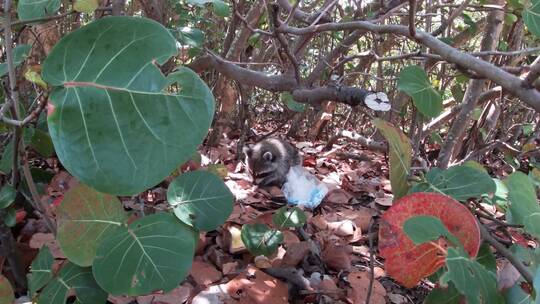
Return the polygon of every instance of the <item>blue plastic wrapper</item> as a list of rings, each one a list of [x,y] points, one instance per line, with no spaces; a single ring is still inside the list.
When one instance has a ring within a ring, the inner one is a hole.
[[[328,192],[327,186],[319,180],[302,166],[293,166],[288,172],[286,181],[282,188],[282,190],[287,200],[290,205],[297,205],[312,209],[317,207],[321,202]]]

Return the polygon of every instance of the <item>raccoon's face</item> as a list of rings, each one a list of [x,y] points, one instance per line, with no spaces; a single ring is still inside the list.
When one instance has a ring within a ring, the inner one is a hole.
[[[253,147],[244,147],[243,151],[246,157],[247,168],[253,179],[256,184],[260,184],[263,180],[271,175],[278,170],[279,165],[277,161],[277,157],[272,152],[267,150],[265,151],[261,150],[253,149]]]

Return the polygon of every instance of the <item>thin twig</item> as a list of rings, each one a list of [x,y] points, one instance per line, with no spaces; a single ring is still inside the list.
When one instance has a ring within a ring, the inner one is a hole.
[[[300,0],[296,0],[295,3],[292,8],[287,17],[285,21],[285,24],[289,24],[294,16],[294,14],[299,5],[301,1]]]
[[[372,230],[375,222],[372,216],[368,228],[369,245],[370,261],[369,267],[370,265],[370,280],[367,292],[365,304],[369,304],[371,298],[374,281],[374,256],[373,239],[373,235]]]
[[[536,79],[540,76],[540,57],[537,57],[532,64],[530,68],[530,70],[528,74],[525,78],[522,83],[523,87],[528,88],[534,88],[533,84]]]
[[[317,17],[311,24],[311,25],[315,25],[318,24],[321,19],[328,11],[330,9],[336,4],[337,4],[338,0],[335,0],[331,3],[321,11]]]
[[[414,0],[409,0],[409,28],[410,36],[414,38],[416,37],[415,21],[416,7],[416,1]]]
[[[10,119],[10,118],[4,116],[3,109],[5,105],[7,109],[13,103],[9,102],[6,102],[0,111],[0,120],[7,124],[18,127],[23,127],[37,118],[46,106],[48,101],[46,101],[47,97],[43,97],[43,92],[38,97],[38,106],[27,116],[21,120]]]
[[[453,11],[452,12],[448,19],[443,20],[441,25],[435,30],[431,33],[433,36],[437,36],[443,33],[445,29],[449,26],[456,17],[460,15],[465,10],[472,0],[466,0],[457,8]]]
[[[50,231],[56,236],[56,226],[52,220],[53,216],[52,212],[48,204],[40,198],[36,185],[31,174],[30,169],[28,163],[27,155],[24,151],[22,165],[23,172],[26,182],[31,194],[32,198],[31,202],[34,208],[42,213],[46,224]]]
[[[522,262],[522,261],[511,252],[502,244],[492,237],[491,235],[481,223],[478,223],[482,238],[492,246],[513,265],[528,283],[533,287],[534,276],[529,270]]]
[[[248,29],[255,33],[257,33],[268,36],[273,36],[273,34],[267,31],[262,30],[260,29],[256,29],[251,26],[244,16],[243,16],[236,10],[235,9],[235,13],[237,17],[241,20]]]

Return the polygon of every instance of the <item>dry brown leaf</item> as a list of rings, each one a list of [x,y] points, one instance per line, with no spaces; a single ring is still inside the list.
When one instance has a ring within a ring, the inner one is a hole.
[[[135,301],[135,297],[123,296],[117,296],[109,295],[107,300],[114,304],[127,304],[132,303]]]
[[[324,278],[321,282],[321,283],[316,286],[317,290],[334,298],[338,297],[341,291],[333,280],[329,278]]]
[[[347,204],[352,197],[352,195],[341,189],[335,189],[330,191],[329,192],[325,197],[325,201],[330,204]]]
[[[322,253],[322,259],[325,264],[330,268],[337,271],[347,270],[351,268],[351,260],[350,255],[352,252],[352,247],[347,245],[337,244],[328,244],[324,249]]]
[[[287,246],[286,252],[284,258],[283,256],[282,265],[284,267],[293,267],[299,264],[310,251],[310,244],[306,241],[301,241],[303,242],[294,243]]]
[[[503,290],[508,289],[514,286],[516,282],[520,279],[521,275],[513,265],[507,261],[503,259],[502,264],[497,273],[497,285],[499,290]]]
[[[225,276],[226,275],[233,273],[237,270],[238,266],[238,262],[234,261],[236,262],[231,262],[223,264],[222,268],[222,272]]]
[[[380,205],[383,206],[388,207],[392,206],[393,202],[393,196],[383,196],[385,197],[375,198],[375,202]]]
[[[287,284],[263,272],[252,266],[248,266],[248,268],[241,274],[226,284],[226,289],[229,296],[235,299],[240,303],[251,304],[264,304],[268,303],[277,304],[288,304],[288,289]]]
[[[345,237],[354,235],[355,231],[358,229],[353,221],[349,220],[342,220],[344,221],[332,222],[328,222],[327,227],[330,230],[339,236]]]
[[[256,256],[254,259],[255,266],[260,269],[263,269],[272,267],[272,264],[268,257],[264,256],[260,255],[262,256]]]
[[[218,281],[222,278],[222,274],[214,266],[202,261],[198,260],[194,260],[190,271],[190,275],[199,286],[207,286],[213,283]]]
[[[228,223],[223,226],[224,230],[223,231],[223,238],[227,248],[231,254],[234,254],[246,251],[246,248],[243,243],[241,239],[241,228],[239,225],[229,224]]]
[[[300,240],[297,235],[293,232],[289,230],[285,230],[284,232],[283,230],[283,235],[284,239],[283,243],[288,246],[292,244],[300,242]]]
[[[365,303],[366,298],[368,291],[370,280],[370,276],[368,272],[355,271],[350,273],[347,277],[348,281],[352,288],[348,290],[347,295],[348,299],[353,303],[358,304]],[[380,282],[374,279],[373,283],[373,287],[370,300],[370,303],[375,304],[386,304],[385,295],[386,297],[386,291]]]
[[[189,299],[191,292],[193,288],[188,285],[182,285],[165,294],[155,294],[140,296],[136,298],[138,304],[152,304],[156,303],[169,304],[178,304],[185,303]]]

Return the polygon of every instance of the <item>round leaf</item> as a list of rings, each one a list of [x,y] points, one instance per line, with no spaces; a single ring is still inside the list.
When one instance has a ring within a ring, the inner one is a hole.
[[[305,224],[306,220],[306,216],[304,212],[300,208],[296,207],[288,208],[286,205],[277,211],[272,217],[272,221],[278,228],[282,228],[301,227]]]
[[[390,179],[393,194],[396,199],[401,197],[408,193],[409,187],[407,179],[409,172],[411,163],[412,153],[411,155],[412,148],[408,138],[397,128],[391,124],[380,119],[375,119],[373,123],[386,139],[389,145]]]
[[[305,111],[307,107],[307,105],[303,103],[300,103],[294,100],[292,94],[288,92],[282,92],[280,96],[281,102],[286,105],[288,109],[295,112],[299,112],[300,113]]]
[[[28,20],[50,16],[54,15],[60,8],[61,0],[19,0],[17,8],[17,12],[20,20]]]
[[[494,193],[496,190],[496,184],[483,168],[481,169],[467,165],[461,165],[452,167],[446,170],[434,168],[429,171],[426,176],[426,182],[418,184],[413,187],[412,192],[433,192],[442,193],[450,196],[459,201],[464,201],[470,198],[479,197],[483,195]]]
[[[15,189],[11,185],[5,184],[0,190],[0,209],[6,208],[7,207],[12,204],[15,199],[17,193]]]
[[[35,129],[35,130],[30,142],[30,146],[34,149],[40,154],[45,157],[50,157],[53,155],[54,151],[54,147],[50,136],[48,133],[38,129]]]
[[[2,219],[7,226],[10,227],[14,227],[16,224],[16,217],[17,213],[16,209],[12,206],[5,209],[4,210],[3,219]]]
[[[97,9],[99,5],[99,1],[97,0],[77,0],[74,5],[73,9],[79,12],[83,12],[89,14],[93,12]]]
[[[448,239],[452,243],[449,245],[455,246],[459,246],[460,244],[458,240],[452,235],[440,220],[439,218],[432,216],[415,216],[408,219],[404,222],[403,229],[407,235],[413,242],[416,245],[432,241],[435,241],[441,237]]]
[[[42,246],[36,258],[32,261],[30,273],[28,280],[29,292],[32,297],[36,292],[47,284],[52,277],[52,273],[53,257],[51,252],[48,246]]]
[[[191,156],[208,131],[214,111],[214,102],[210,90],[195,73],[185,67],[175,79],[167,79],[155,64],[162,64],[177,53],[176,42],[168,30],[158,23],[148,19],[129,17],[106,17],[93,22],[65,36],[55,47],[43,64],[43,79],[56,87],[50,97],[54,109],[48,117],[49,132],[60,160],[70,173],[98,191],[118,195],[133,195],[157,184]],[[181,80],[179,94],[172,94],[164,91],[171,82]]]
[[[132,296],[147,294],[157,290],[169,291],[178,286],[188,273],[192,263],[197,234],[188,226],[182,223],[171,214],[161,213],[144,217],[130,224],[128,228],[107,236],[99,247],[92,267],[94,276],[99,285],[110,294],[117,295],[123,294]]]
[[[392,207],[383,214],[379,234],[379,249],[381,256],[386,259],[385,266],[388,274],[407,288],[412,288],[422,279],[434,273],[445,263],[444,256],[439,255],[439,249],[430,243],[415,245],[403,230],[404,223],[411,217],[422,215],[437,217],[464,247],[470,256],[476,256],[480,246],[480,234],[478,225],[475,218],[466,207],[450,197],[436,193],[414,193],[397,200]]]
[[[204,40],[204,32],[199,29],[195,28],[187,27],[183,27],[178,31],[179,35],[180,41],[183,45],[187,45],[191,47],[197,48],[201,48],[203,46]]]
[[[404,91],[407,95],[411,96],[415,105],[422,114],[429,117],[436,117],[443,110],[442,98],[438,92],[433,88],[424,70],[418,66],[408,66],[401,70],[398,80],[398,89]]]
[[[528,5],[523,12],[523,21],[527,26],[528,30],[534,34],[535,36],[540,37],[540,0],[530,0]]]
[[[25,44],[21,44],[16,46],[13,50],[13,62],[15,67],[16,67],[22,63],[26,58],[31,49],[31,45]],[[8,72],[8,68],[7,63],[3,62],[5,63],[0,63],[0,76],[5,76]]]
[[[14,292],[12,287],[10,283],[7,279],[7,278],[2,275],[0,275],[0,304],[11,304],[15,300],[14,296]]]
[[[535,189],[528,176],[521,172],[516,171],[505,179],[504,182],[508,190],[507,197],[508,197],[510,216],[509,222],[516,224],[525,224],[525,219],[532,214],[540,213],[540,207],[538,203]]]
[[[127,216],[120,202],[117,197],[110,195],[101,193],[79,182],[77,186],[70,188],[64,197],[57,211],[58,225],[58,233],[57,237],[61,248],[67,258],[72,262],[81,266],[90,266],[95,256],[97,248],[107,236],[116,232],[119,227],[127,225]]]
[[[501,304],[505,302],[497,289],[497,277],[495,273],[489,271],[475,260],[469,258],[468,254],[461,248],[448,248],[448,255],[446,259],[448,270],[446,278],[452,281],[460,293],[464,295],[468,303],[486,303]]]
[[[231,213],[233,208],[233,195],[221,179],[214,174],[207,171],[191,171],[183,174],[176,178],[170,185],[167,192],[167,199],[169,203],[173,208],[176,216],[185,223],[199,230],[209,231],[214,230],[219,226],[222,225]]]
[[[263,224],[255,223],[257,224],[247,224],[243,225],[241,233],[241,237],[242,241],[250,253],[257,256],[258,255],[270,256],[277,250],[278,246],[282,243],[284,238],[282,232],[277,230],[270,230],[268,226]]]
[[[107,295],[97,284],[92,274],[91,267],[84,268],[70,263],[68,263],[63,265],[57,276],[50,282],[47,285],[40,294],[39,297],[38,303],[43,304],[65,304],[70,290],[74,290],[78,303],[87,304],[93,304],[106,303]]]
[[[228,5],[228,4],[223,1],[219,0],[213,0],[213,7],[215,14],[221,17],[228,17],[230,14],[230,9]]]

